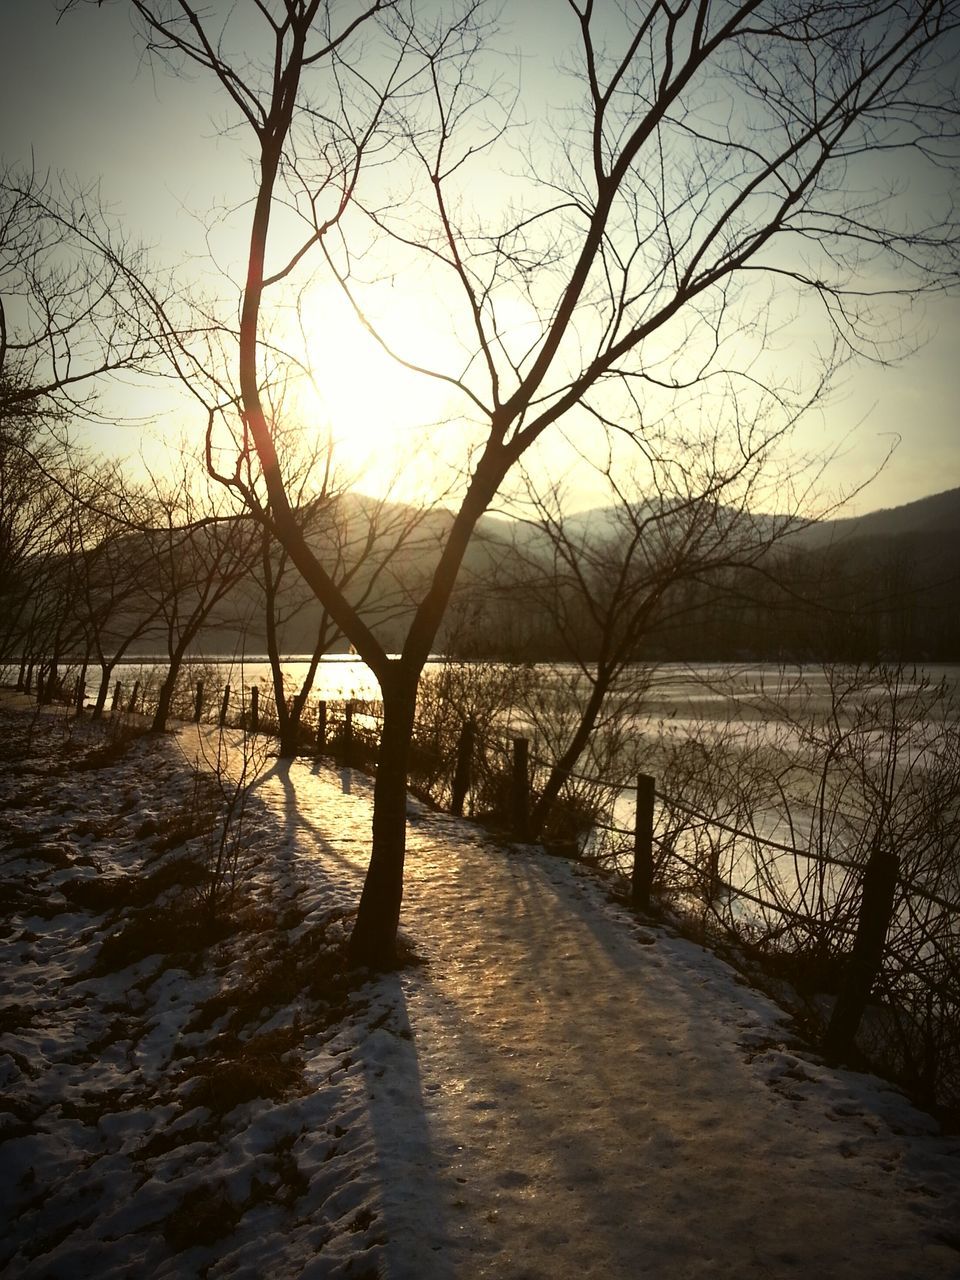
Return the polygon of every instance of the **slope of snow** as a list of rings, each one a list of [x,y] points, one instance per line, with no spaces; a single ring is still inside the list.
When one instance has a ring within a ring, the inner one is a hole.
[[[371,788],[363,776],[301,763],[270,762],[248,805],[244,899],[217,938],[190,935],[191,888],[172,879],[152,900],[126,901],[71,882],[141,884],[185,852],[157,847],[185,812],[197,735],[138,740],[114,762],[79,769],[97,740],[91,727],[42,719],[0,779],[4,919],[0,1016],[0,1199],[5,1217],[0,1260],[14,1276],[497,1278],[638,1277],[960,1277],[960,1144],[879,1079],[831,1068],[792,1042],[783,1014],[708,951],[620,909],[585,869],[530,848],[502,846],[467,824],[411,805],[404,929],[421,963],[375,980],[344,982],[338,959],[368,858]],[[158,933],[123,967],[102,960],[133,920]],[[0,728],[8,745],[22,741],[26,716],[5,712]],[[182,921],[182,947],[163,933],[171,918]]]

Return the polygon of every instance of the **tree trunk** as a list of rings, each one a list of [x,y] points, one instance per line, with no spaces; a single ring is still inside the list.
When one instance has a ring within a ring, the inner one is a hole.
[[[278,733],[279,743],[278,754],[280,759],[294,759],[298,753],[300,721],[298,716],[287,711],[284,703],[281,712],[281,703],[278,703]]]
[[[101,677],[96,702],[92,714],[92,720],[98,720],[102,718],[109,690],[113,665],[101,664]]]
[[[151,733],[161,733],[165,732],[176,679],[177,669],[171,666],[167,676],[160,687],[157,705],[150,729]]]
[[[292,758],[298,753],[301,743],[301,730],[303,715],[314,680],[321,652],[314,652],[300,689],[293,697],[287,709],[286,722],[281,719],[280,744],[280,758]]]
[[[182,665],[187,642],[183,642],[174,652],[171,656],[167,675],[160,688],[157,706],[150,729],[151,733],[161,733],[165,732],[178,676]]]
[[[286,701],[276,621],[276,586],[269,554],[269,541],[265,534],[261,547],[266,596],[265,626],[267,651],[271,674],[278,727],[279,755],[280,759],[293,759],[297,751],[298,725],[292,722]]]
[[[44,704],[52,704],[59,691],[59,671],[57,658],[49,662],[46,668],[42,694],[39,700]],[[40,685],[38,680],[38,690]]]
[[[383,727],[378,758],[374,800],[372,852],[349,949],[351,963],[381,971],[396,967],[396,939],[402,899],[405,849],[408,763],[413,726],[417,683],[414,679],[412,688],[401,687],[395,690],[383,690]]]
[[[168,672],[160,690],[157,707],[149,732],[156,733],[165,732],[178,676],[188,649],[215,601],[212,601],[205,609],[194,614],[191,622],[180,636],[170,652]]]
[[[534,840],[539,837],[563,785],[589,741],[615,672],[611,671],[603,672],[598,670],[591,693],[576,730],[568,746],[552,769],[540,798],[534,808],[529,825],[529,837]]]
[[[78,717],[82,717],[85,699],[86,683],[86,676],[88,668],[88,661],[85,659],[82,664],[77,680],[75,688],[75,712]]]

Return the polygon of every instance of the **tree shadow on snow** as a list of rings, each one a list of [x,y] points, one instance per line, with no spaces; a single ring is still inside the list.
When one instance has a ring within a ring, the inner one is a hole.
[[[444,1164],[428,1117],[417,1046],[407,1006],[405,988],[410,975],[400,972],[381,975],[363,989],[369,1008],[357,1017],[361,1035],[352,1056],[362,1072],[367,1114],[377,1163],[370,1176],[378,1187],[384,1219],[380,1228],[373,1226],[374,1236],[381,1236],[390,1261],[386,1273],[398,1277],[428,1277],[432,1280],[454,1280],[455,1271],[443,1251],[452,1238],[446,1205],[452,1196],[441,1175]],[[369,856],[372,787],[366,778],[339,769],[340,789],[331,773],[294,761],[276,760],[255,784],[262,789],[275,782],[281,792],[281,804],[270,805],[282,822],[284,856],[298,862],[298,875],[308,873],[314,889],[321,878],[340,900],[355,908]]]

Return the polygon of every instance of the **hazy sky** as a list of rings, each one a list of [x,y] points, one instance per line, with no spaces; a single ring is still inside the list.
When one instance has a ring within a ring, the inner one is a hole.
[[[103,196],[136,234],[168,254],[171,246],[200,246],[198,218],[215,199],[230,207],[249,195],[248,174],[233,141],[220,136],[226,109],[203,80],[173,79],[139,65],[125,7],[84,8],[56,24],[56,7],[47,0],[0,0],[0,123],[4,160],[35,163],[101,181]],[[836,485],[853,482],[879,461],[895,433],[903,440],[885,472],[858,501],[858,510],[894,505],[960,485],[960,303],[956,298],[927,303],[923,325],[932,336],[924,348],[895,368],[863,367],[845,378],[818,421],[811,421],[809,447],[815,450],[844,434],[853,431],[845,457],[833,474]],[[402,384],[386,381],[369,410],[386,412],[403,398]],[[516,2],[505,11],[528,29],[544,6]],[[534,97],[548,64],[544,59],[526,69],[525,93]],[[343,409],[332,392],[331,411]]]

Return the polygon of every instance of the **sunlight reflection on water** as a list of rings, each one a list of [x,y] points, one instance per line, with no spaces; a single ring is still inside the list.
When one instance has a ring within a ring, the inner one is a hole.
[[[792,681],[803,675],[803,686],[808,693],[827,692],[827,682],[820,668],[766,664],[706,664],[698,666],[668,663],[657,664],[655,679],[647,697],[648,717],[653,720],[663,714],[681,724],[684,712],[732,707],[736,704],[728,688],[715,688],[710,685],[726,685],[732,679],[745,696],[764,688],[771,691],[785,680]],[[321,658],[311,693],[312,700],[380,700],[380,690],[375,676],[362,660],[351,654],[331,654]],[[220,687],[228,681],[233,687],[258,685],[268,689],[272,683],[271,669],[265,657],[257,654],[242,660],[217,655],[191,660],[218,669]],[[283,658],[282,669],[290,691],[298,688],[309,666],[306,656],[292,655]],[[923,666],[922,673],[936,680],[945,679],[960,690],[960,664]],[[147,656],[118,665],[117,672],[132,671],[159,672],[166,669],[166,661]],[[566,681],[576,669],[572,664],[542,664],[543,673],[555,673]],[[423,673],[427,677],[443,668],[445,662],[439,659],[428,662]]]

